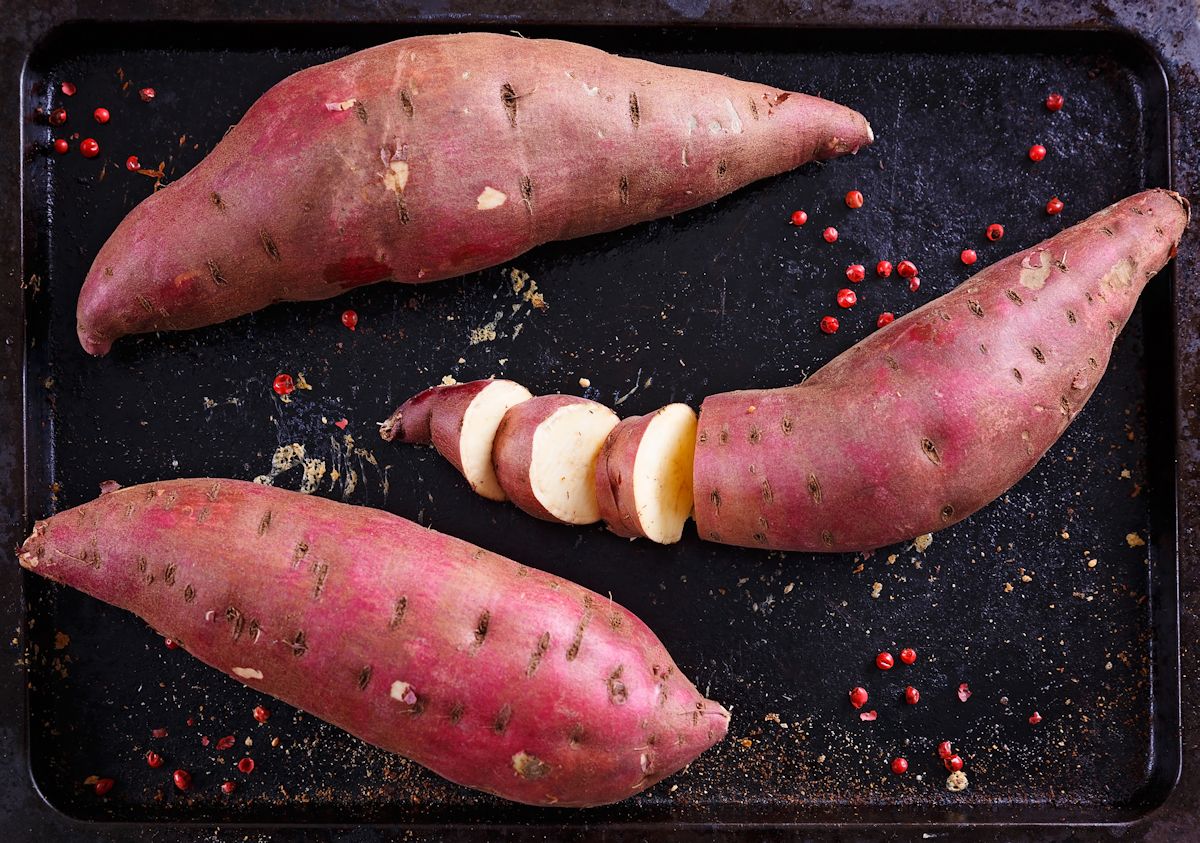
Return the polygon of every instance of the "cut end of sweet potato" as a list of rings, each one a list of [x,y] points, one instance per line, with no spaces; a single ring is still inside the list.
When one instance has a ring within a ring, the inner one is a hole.
[[[540,424],[534,434],[529,471],[530,486],[535,497],[550,515],[562,522],[572,524],[590,524],[601,520],[592,477],[594,465],[607,435],[618,422],[618,418],[610,409],[591,401],[561,407]]]
[[[512,407],[533,397],[523,385],[508,380],[497,380],[491,382],[472,399],[461,416],[457,434],[457,454],[461,472],[476,493],[486,498],[497,501],[507,500],[493,467],[492,450],[497,430],[504,415]],[[435,410],[433,427],[440,427],[438,414]],[[435,430],[434,441],[441,451],[440,438]]]
[[[678,542],[693,508],[692,476],[697,420],[696,413],[685,404],[672,404],[656,412],[649,421],[636,452],[633,471],[633,495],[638,525],[645,536],[653,541],[666,544]]]

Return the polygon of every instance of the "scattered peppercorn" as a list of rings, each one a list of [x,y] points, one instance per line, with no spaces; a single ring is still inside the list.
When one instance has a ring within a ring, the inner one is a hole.
[[[125,165],[128,171],[137,171],[141,167],[139,159],[137,155],[131,155],[126,160]]]
[[[60,154],[64,154],[68,152],[70,147],[69,142],[63,138],[54,139],[53,147],[56,153]]]
[[[938,757],[945,760],[954,755],[951,742],[949,741],[942,741],[938,746]]]
[[[1047,152],[1046,147],[1040,144],[1034,144],[1028,151],[1028,156],[1031,161],[1038,162],[1042,161],[1046,156]]]
[[[877,263],[876,272],[878,276],[886,278],[892,274],[893,266],[888,260],[881,260]]]
[[[100,149],[98,142],[95,139],[87,138],[80,142],[80,153],[86,158],[93,158],[99,155]]]
[[[908,260],[903,260],[897,265],[896,270],[901,277],[907,278],[911,278],[918,275],[918,268],[914,263]]]
[[[906,703],[910,705],[916,705],[920,699],[919,691],[914,686],[907,686],[904,695]]]
[[[270,711],[258,704],[253,710],[253,716],[256,721],[260,723],[266,723],[270,716]]]
[[[986,232],[987,239],[994,242],[1000,240],[1004,235],[1004,229],[1002,225],[995,223],[988,225]]]
[[[868,701],[869,697],[868,693],[865,688],[856,685],[849,693],[850,704],[856,709],[860,709]]]
[[[1065,101],[1063,96],[1058,93],[1052,93],[1047,96],[1045,103],[1046,108],[1052,112],[1056,112],[1062,109]]]
[[[155,98],[156,92],[154,88],[150,87],[145,87],[139,90],[139,97],[144,102],[150,102]]]
[[[859,190],[852,190],[847,193],[845,197],[845,203],[849,208],[854,209],[861,208],[864,204],[864,196]]]
[[[100,124],[104,124],[108,123],[111,117],[109,110],[103,107],[99,107],[94,110],[93,115],[95,121]]]
[[[112,790],[115,783],[112,778],[99,778],[94,785],[94,791],[97,796],[103,796]]]
[[[860,713],[860,720],[865,721],[871,722],[876,720],[878,715],[876,710],[872,710]]]
[[[901,775],[907,772],[908,768],[908,763],[906,759],[902,757],[895,757],[891,763],[891,769],[894,774]]]
[[[157,769],[163,765],[164,761],[161,755],[160,755],[152,750],[147,752],[145,757],[148,766],[153,769]]]
[[[954,754],[949,757],[944,759],[944,765],[949,771],[954,772],[961,770],[964,765],[963,759],[958,754]]]
[[[828,243],[836,242],[838,235],[837,229],[831,226],[825,229],[822,234],[823,239]]]
[[[358,321],[358,316],[355,310],[349,309],[343,312],[341,316],[341,321],[343,325],[351,331],[355,331]]]
[[[832,334],[837,332],[840,326],[838,320],[832,316],[824,316],[820,322],[820,330],[827,334]]]
[[[216,749],[221,751],[229,749],[235,744],[236,740],[233,735],[229,735],[220,739],[216,744]]]
[[[254,769],[255,763],[251,757],[243,757],[237,764],[237,769],[244,774],[250,774]]]
[[[233,793],[236,789],[236,783],[233,781],[226,781],[221,785],[221,789],[224,794],[229,795]]]
[[[843,288],[837,292],[836,299],[838,305],[843,308],[849,308],[853,306],[857,303],[857,297],[855,292],[848,288]]]
[[[958,688],[957,695],[961,702],[966,702],[972,694],[967,683],[961,683]]]
[[[176,788],[181,791],[186,791],[190,789],[192,782],[192,776],[188,771],[181,769],[176,769],[173,774],[173,781]]]
[[[902,662],[907,665],[911,665],[915,663],[917,656],[915,649],[908,647],[901,649],[899,657]]]
[[[853,283],[858,283],[865,279],[865,267],[860,264],[853,264],[848,266],[845,273],[848,280]]]
[[[890,670],[894,665],[894,659],[890,652],[879,652],[875,659],[875,663],[878,669],[883,670]]]
[[[290,374],[282,373],[275,378],[273,384],[273,390],[279,395],[284,396],[292,393],[295,389],[294,380]]]
[[[1064,208],[1064,203],[1057,197],[1053,197],[1046,203],[1046,210],[1047,214],[1054,215],[1061,213]]]
[[[1038,711],[1034,711],[1027,720],[1032,725],[1038,725],[1042,720],[1041,716]]]
[[[977,253],[971,249],[965,249],[960,253],[960,258],[963,264],[968,265],[973,265],[977,260]]]
[[[894,314],[890,312],[882,312],[877,319],[877,328],[882,328],[896,320]]]
[[[156,728],[151,731],[152,738],[160,739],[168,736],[168,730],[165,728]]]
[[[64,80],[60,85],[60,90],[62,94],[69,97],[74,95],[77,89],[75,84]]]
[[[791,213],[790,220],[791,224],[795,226],[803,226],[808,220],[808,214],[803,210],[796,210]]]
[[[172,650],[177,649],[179,645],[174,639],[170,638],[164,638],[164,645],[167,649]]]
[[[66,109],[62,107],[54,108],[49,114],[48,121],[52,126],[58,126],[62,125],[66,122],[68,117]]]
[[[910,292],[915,292],[920,288],[921,282],[919,277],[914,277],[910,279],[908,284]]]

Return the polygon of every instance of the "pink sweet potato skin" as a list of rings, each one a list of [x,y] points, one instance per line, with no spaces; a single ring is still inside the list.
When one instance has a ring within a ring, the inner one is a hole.
[[[833,102],[712,74],[661,66],[566,42],[476,33],[418,37],[392,42],[296,73],[270,89],[194,170],[136,206],[99,252],[82,288],[77,309],[78,336],[88,353],[105,354],[116,339],[127,334],[192,328],[229,319],[281,301],[326,299],[350,288],[389,279],[409,283],[433,281],[498,264],[544,242],[609,230],[703,205],[755,180],[786,171],[808,161],[855,151],[873,139],[864,117]]]
[[[1125,199],[1036,246],[988,267],[948,294],[921,307],[849,349],[797,387],[718,394],[705,399],[700,412],[694,467],[695,517],[702,538],[742,546],[805,551],[862,551],[905,540],[958,522],[1000,495],[1033,468],[1087,401],[1106,368],[1114,340],[1127,321],[1144,286],[1170,259],[1188,220],[1187,202],[1173,192],[1153,189]]]
[[[595,404],[589,400],[576,396],[556,394],[535,397],[512,407],[506,412],[496,433],[493,448],[493,465],[501,486],[511,502],[523,511],[538,518],[556,523],[561,522],[539,502],[533,490],[530,475],[534,437],[539,425],[561,407],[576,404]]]
[[[39,522],[18,554],[23,567],[137,614],[209,665],[464,785],[533,805],[585,806],[619,801],[672,774],[725,735],[729,713],[697,692],[646,625],[604,596],[392,515],[246,482],[190,478],[130,487]]]
[[[483,379],[460,384],[438,385],[424,390],[401,404],[380,427],[380,436],[386,441],[396,441],[407,444],[435,444],[434,433],[434,416],[442,414],[449,407],[456,409],[460,421],[467,406],[492,380]],[[461,465],[454,447],[454,457],[443,453],[461,472]]]
[[[655,414],[625,418],[610,431],[599,456],[594,474],[596,493],[601,515],[608,529],[616,535],[626,538],[638,538],[645,537],[638,518],[633,486],[634,469],[638,449],[644,434]]]

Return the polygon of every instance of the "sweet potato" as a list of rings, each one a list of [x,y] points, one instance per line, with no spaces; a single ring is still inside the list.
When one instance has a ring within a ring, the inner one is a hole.
[[[644,537],[663,544],[678,542],[693,507],[692,476],[697,418],[695,412],[687,405],[675,403],[662,408],[652,414],[624,419],[608,434],[596,464],[594,478],[601,517],[613,533],[628,538]]]
[[[710,396],[701,406],[694,467],[695,515],[700,537],[729,544],[802,551],[861,551],[904,540],[958,522],[994,499],[1025,475],[1057,439],[1091,395],[1107,366],[1114,340],[1129,317],[1145,284],[1171,257],[1188,219],[1188,203],[1172,191],[1150,190],[1125,199],[1040,244],[990,266],[948,294],[908,314],[831,361],[802,384],[784,389],[742,391]]]
[[[526,388],[510,380],[481,380],[466,383],[431,387],[402,404],[380,428],[381,437],[388,442],[397,439],[405,443],[430,444],[466,478],[475,492],[491,500],[502,501],[507,499],[493,469],[492,451],[494,439],[502,418],[511,407],[533,397]]]
[[[493,463],[500,485],[513,503],[526,512],[544,520],[570,524],[591,524],[601,519],[593,478],[595,464],[606,436],[619,421],[611,409],[590,400],[568,395],[548,395],[534,398],[516,405],[505,413],[495,437],[492,451]]]
[[[647,626],[608,598],[389,514],[245,482],[189,478],[126,488],[39,522],[18,553],[23,567],[137,614],[209,665],[464,785],[533,805],[586,806],[622,800],[678,770],[725,735],[729,712],[698,694]]]
[[[428,282],[496,265],[544,242],[606,231],[703,205],[753,181],[794,168],[802,163],[855,151],[873,138],[861,114],[821,99],[712,74],[657,65],[566,42],[477,33],[418,37],[392,42],[296,73],[270,89],[195,169],[135,207],[101,249],[84,283],[77,307],[77,335],[89,354],[106,354],[114,340],[131,333],[185,329],[216,323],[279,302],[330,298],[349,288],[389,279],[409,283]]]

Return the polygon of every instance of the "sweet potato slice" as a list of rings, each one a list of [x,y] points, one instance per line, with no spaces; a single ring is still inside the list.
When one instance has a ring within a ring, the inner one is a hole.
[[[525,387],[510,380],[480,380],[467,383],[432,387],[401,405],[380,428],[381,438],[419,444],[430,444],[465,477],[475,492],[488,499],[502,501],[507,499],[494,472],[492,457],[493,442],[500,422],[509,408],[533,397]]]
[[[552,395],[537,397],[516,405],[505,414],[493,444],[493,462],[501,486],[513,503],[528,513],[542,519],[566,524],[590,524],[601,520],[593,478],[594,466],[606,437],[619,420],[612,410],[598,403],[574,396]]]
[[[697,414],[687,405],[676,403],[662,408],[652,414],[624,419],[608,435],[596,465],[595,477],[596,493],[602,518],[613,533],[629,538],[644,537],[666,545],[679,541],[693,507],[692,476]]]

